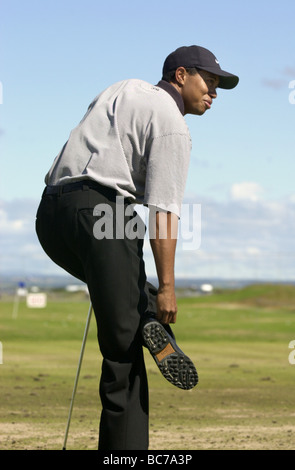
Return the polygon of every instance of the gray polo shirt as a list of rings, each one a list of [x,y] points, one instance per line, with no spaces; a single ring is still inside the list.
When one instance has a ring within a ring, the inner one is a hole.
[[[116,190],[118,194],[131,199],[136,203],[159,207],[180,215],[191,151],[191,141],[189,131],[179,101],[181,97],[172,85],[160,82],[158,87],[137,79],[131,79],[119,82],[109,87],[93,100],[81,122],[72,131],[67,142],[55,160],[45,179],[46,185],[59,185],[86,179],[91,179]]]

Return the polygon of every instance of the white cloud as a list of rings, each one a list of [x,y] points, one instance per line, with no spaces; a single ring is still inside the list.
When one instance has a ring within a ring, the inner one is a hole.
[[[11,272],[17,272],[32,271],[48,264],[48,258],[43,251],[35,233],[35,216],[38,203],[36,201],[15,199],[11,201],[0,201],[0,271],[2,275]]]
[[[246,254],[254,256],[258,256],[261,255],[262,251],[258,247],[252,246],[247,246],[245,250]]]
[[[295,279],[295,205],[290,201],[271,201],[259,200],[256,191],[263,191],[259,185],[255,186],[242,185],[236,188],[235,198],[225,202],[220,202],[208,200],[202,202],[202,242],[199,250],[185,254],[179,251],[177,265],[182,272],[186,270],[188,276],[203,277],[213,277],[252,278],[286,280]]]
[[[230,195],[233,200],[242,200],[255,201],[259,200],[264,191],[262,187],[258,184],[254,182],[240,182],[242,183],[237,183],[233,184],[230,191]]]
[[[25,220],[17,219],[10,220],[8,214],[2,209],[0,209],[0,223],[1,233],[4,234],[20,233],[24,228],[25,226]]]
[[[251,278],[285,280],[295,279],[295,205],[292,197],[284,201],[266,201],[258,197],[263,189],[255,183],[240,183],[233,186],[232,198],[225,202],[219,202],[212,200],[201,200],[196,196],[184,201],[192,204],[201,203],[201,244],[198,249],[184,250],[181,241],[177,244],[176,267],[176,277],[221,278]],[[51,273],[61,274],[62,270],[49,259],[42,249],[35,233],[35,217],[37,201],[18,201],[0,202],[0,271],[2,275],[8,272],[38,273],[47,274]],[[146,272],[149,276],[154,277],[156,272],[150,244],[145,240],[144,248]],[[194,226],[184,219],[190,233]],[[199,230],[197,224],[194,229]]]

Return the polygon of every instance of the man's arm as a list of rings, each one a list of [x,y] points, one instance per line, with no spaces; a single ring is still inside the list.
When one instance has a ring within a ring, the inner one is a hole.
[[[167,324],[176,322],[177,306],[175,292],[175,279],[174,275],[175,255],[177,241],[178,223],[178,219],[177,215],[170,212],[157,212],[151,209],[149,223],[150,242],[155,261],[159,284],[157,299],[157,319],[162,323]]]

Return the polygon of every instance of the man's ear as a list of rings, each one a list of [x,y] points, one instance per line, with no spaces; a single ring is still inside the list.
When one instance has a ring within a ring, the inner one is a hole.
[[[185,68],[183,67],[178,67],[175,72],[175,79],[176,81],[179,86],[183,86],[187,73]]]

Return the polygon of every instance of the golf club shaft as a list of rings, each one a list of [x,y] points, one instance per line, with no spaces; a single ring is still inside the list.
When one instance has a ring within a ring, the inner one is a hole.
[[[63,450],[66,450],[66,446],[68,435],[70,424],[72,413],[74,401],[78,383],[80,371],[82,363],[85,348],[89,327],[91,318],[92,310],[92,304],[90,301],[90,304],[87,318],[86,323],[83,340],[81,349],[79,361],[74,386],[72,396],[69,413],[67,425],[64,440]]]

